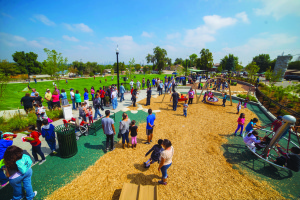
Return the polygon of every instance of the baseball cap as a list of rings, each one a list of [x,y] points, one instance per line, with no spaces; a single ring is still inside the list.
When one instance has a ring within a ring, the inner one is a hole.
[[[75,89],[71,88],[70,91]]]
[[[50,89],[46,89],[46,91],[50,91]]]
[[[280,120],[282,119],[282,116],[278,116],[277,119]]]

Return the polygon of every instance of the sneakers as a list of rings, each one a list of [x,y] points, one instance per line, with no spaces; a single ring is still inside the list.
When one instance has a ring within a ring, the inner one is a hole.
[[[112,150],[111,148],[110,151],[112,151],[116,148],[114,146]]]
[[[167,182],[159,181],[158,182],[158,183],[163,185],[167,185]]]
[[[149,141],[152,142],[152,140]]]
[[[58,153],[54,150],[53,149],[52,154],[56,155]]]
[[[47,159],[43,160],[38,164],[41,165],[46,161],[46,160]]]
[[[151,144],[149,142],[145,142],[144,144]]]
[[[37,193],[37,191],[34,191],[34,195],[35,193],[34,197],[36,197]]]
[[[1,187],[5,187],[9,182],[8,180],[6,183],[1,185]]]
[[[34,163],[33,161],[33,165],[37,164],[39,161],[35,161]]]

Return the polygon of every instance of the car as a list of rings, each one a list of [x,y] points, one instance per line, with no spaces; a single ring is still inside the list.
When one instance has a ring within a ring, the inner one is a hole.
[[[289,80],[299,80],[300,82],[300,76],[294,75],[286,75],[285,74],[284,79]]]

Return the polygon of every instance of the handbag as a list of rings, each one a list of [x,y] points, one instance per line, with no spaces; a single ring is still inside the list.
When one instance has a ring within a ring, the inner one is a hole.
[[[28,170],[29,169],[30,169],[32,162],[31,158],[29,158],[31,157],[25,154],[24,153],[21,159],[16,161],[16,164],[19,170],[22,174],[25,174]]]
[[[120,138],[122,137],[121,131],[120,130],[117,137]]]

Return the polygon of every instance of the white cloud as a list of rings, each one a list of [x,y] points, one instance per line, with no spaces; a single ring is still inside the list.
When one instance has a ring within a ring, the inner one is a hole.
[[[93,30],[83,23],[78,24],[74,24],[70,25],[72,24],[63,23],[63,24],[68,30],[73,31],[89,32],[93,32]]]
[[[23,37],[15,35],[8,34],[6,33],[0,32],[0,43],[2,43],[8,46],[15,46],[13,47],[22,46],[28,47],[27,46],[35,48],[43,48],[44,46],[39,42],[35,40],[30,41]]]
[[[90,45],[94,45],[94,43],[92,42],[86,42],[86,44]]]
[[[13,36],[13,39],[17,41],[24,42],[26,42],[26,39],[24,37],[18,36]]]
[[[143,31],[141,36],[145,37],[152,38],[154,34],[152,33],[150,33]]]
[[[54,45],[54,41],[55,42],[53,39],[49,39],[44,37],[39,37],[38,40],[39,40],[41,44],[48,46],[50,46]]]
[[[238,13],[235,15],[237,19],[241,19],[244,23],[250,23],[250,22],[246,13],[247,12],[240,12],[242,13]]]
[[[181,34],[177,32],[178,33],[168,34],[167,33],[166,39],[170,40],[180,38],[181,36]]]
[[[300,15],[300,11],[299,13],[300,7],[300,1],[298,0],[259,0],[262,2],[263,6],[263,8],[255,8],[254,11],[257,15],[261,16],[262,15],[269,15],[273,16],[277,20],[288,14]]]
[[[47,18],[45,15],[40,14],[38,15],[34,15],[34,18],[39,21],[40,21],[46,25],[49,26],[55,26],[55,23]]]
[[[80,45],[75,46],[76,49],[83,50],[89,50],[89,47],[84,46]]]
[[[10,19],[14,18],[10,15],[2,12],[1,15],[5,17],[12,18]]]
[[[63,35],[62,38],[69,41],[77,42],[80,41],[76,38],[72,36],[73,37],[71,37],[67,35]]]

